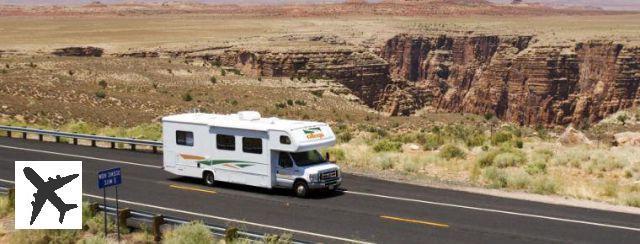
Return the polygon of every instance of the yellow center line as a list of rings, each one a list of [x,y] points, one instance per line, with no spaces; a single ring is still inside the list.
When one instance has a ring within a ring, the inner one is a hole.
[[[176,185],[168,185],[172,188],[180,189],[185,190],[195,191],[207,193],[213,194],[217,193],[215,191],[202,189],[198,188],[184,186]]]
[[[398,221],[410,223],[421,224],[437,227],[443,228],[447,228],[450,226],[449,225],[442,223],[431,222],[418,220],[413,219],[409,219],[397,217],[381,215],[380,218]]]

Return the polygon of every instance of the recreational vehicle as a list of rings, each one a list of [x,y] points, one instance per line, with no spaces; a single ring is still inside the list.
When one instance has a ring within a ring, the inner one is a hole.
[[[167,116],[162,119],[163,135],[163,166],[166,171],[182,176],[202,178],[205,185],[212,185],[217,181],[235,183],[267,188],[290,188],[299,197],[305,197],[311,189],[336,189],[341,183],[341,175],[339,167],[329,161],[328,154],[325,158],[318,150],[335,144],[335,136],[328,124],[317,122],[289,120],[274,118],[262,118],[258,112],[245,111],[235,114],[224,115],[200,113],[190,113]]]

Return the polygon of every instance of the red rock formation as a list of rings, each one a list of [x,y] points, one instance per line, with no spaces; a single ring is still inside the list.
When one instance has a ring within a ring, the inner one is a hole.
[[[640,48],[629,48],[619,44],[603,41],[594,41],[567,46],[530,46],[532,36],[440,36],[398,35],[387,42],[381,53],[382,57],[390,62],[390,75],[405,82],[394,82],[376,105],[378,109],[394,115],[405,115],[425,107],[447,112],[492,113],[503,119],[522,124],[561,124],[594,122],[615,111],[640,104]]]

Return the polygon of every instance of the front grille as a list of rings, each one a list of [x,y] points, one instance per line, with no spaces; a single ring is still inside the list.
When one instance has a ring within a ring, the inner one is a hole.
[[[321,173],[320,178],[320,180],[326,181],[329,180],[333,180],[338,178],[338,173],[335,169],[334,171],[332,171]]]

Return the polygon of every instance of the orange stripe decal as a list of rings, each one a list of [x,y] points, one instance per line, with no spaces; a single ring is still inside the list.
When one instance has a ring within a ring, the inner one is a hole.
[[[186,160],[203,160],[206,158],[204,157],[199,156],[195,155],[181,154],[180,154],[181,157]]]

